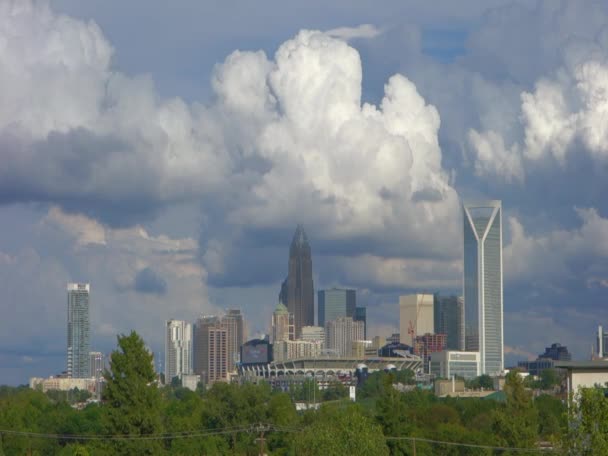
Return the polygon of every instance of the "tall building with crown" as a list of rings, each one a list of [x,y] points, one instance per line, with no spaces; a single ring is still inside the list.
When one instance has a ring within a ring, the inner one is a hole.
[[[272,315],[272,334],[271,342],[273,343],[281,341],[295,340],[294,331],[294,324],[293,315],[289,312],[287,307],[282,303],[280,301]]]
[[[503,283],[502,260],[502,213],[500,201],[487,201],[474,204],[463,204],[464,224],[464,294],[465,316],[465,339],[466,351],[480,351],[480,374],[496,375],[504,370],[503,327]]]
[[[290,248],[288,267],[288,275],[286,281],[286,286],[282,287],[281,300],[284,299],[284,289],[286,292],[287,306],[288,312],[294,315],[294,321],[295,337],[299,338],[301,334],[301,328],[304,326],[314,326],[314,289],[312,273],[312,268],[311,249],[302,225],[298,225],[294,235]]]

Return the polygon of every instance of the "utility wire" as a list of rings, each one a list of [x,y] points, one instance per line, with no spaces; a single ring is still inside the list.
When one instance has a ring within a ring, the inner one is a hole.
[[[486,445],[457,442],[440,441],[431,439],[416,437],[396,437],[386,436],[385,440],[404,440],[430,443],[473,448],[520,452],[542,452],[544,453],[558,451],[553,448],[532,448],[510,447],[506,447]]]
[[[213,430],[203,431],[189,431],[177,433],[138,435],[122,435],[118,434],[108,435],[85,435],[63,434],[50,434],[11,430],[0,430],[0,435],[11,435],[37,438],[67,440],[111,440],[115,441],[148,440],[185,439],[195,438],[216,435],[220,435],[238,433],[256,433],[262,425],[266,430],[277,432],[300,432],[304,429],[285,426],[276,425],[269,423],[261,423],[254,425],[228,428],[221,428]],[[385,440],[403,440],[430,443],[434,444],[504,451],[523,452],[548,453],[558,451],[553,448],[527,448],[496,446],[457,442],[435,440],[426,438],[402,436],[398,437],[390,436],[386,436]]]

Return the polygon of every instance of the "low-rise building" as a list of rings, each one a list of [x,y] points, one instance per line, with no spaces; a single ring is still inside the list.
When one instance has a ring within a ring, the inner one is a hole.
[[[466,379],[471,379],[480,375],[480,357],[479,352],[447,351],[433,353],[430,355],[431,361],[430,365],[431,373],[440,378],[449,379],[454,376]]]
[[[76,388],[80,390],[85,390],[95,394],[98,381],[95,377],[87,378],[54,377],[52,376],[47,378],[34,377],[30,378],[29,385],[31,389],[39,389],[43,392],[46,392],[50,390],[68,391]]]

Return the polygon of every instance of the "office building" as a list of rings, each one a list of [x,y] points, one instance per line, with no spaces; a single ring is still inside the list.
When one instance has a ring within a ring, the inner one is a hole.
[[[355,358],[362,359],[368,357],[378,357],[378,350],[373,348],[373,344],[371,340],[355,340],[352,344],[352,349],[351,356]]]
[[[236,365],[240,359],[240,348],[245,340],[245,325],[243,317],[240,310],[236,309],[229,309],[225,315],[221,319],[222,324],[226,330],[228,361],[228,368],[229,372],[236,372]]]
[[[89,318],[90,296],[90,284],[86,283],[69,283],[67,286],[67,375],[71,378],[89,378],[90,370],[90,362],[89,358],[90,346],[90,322]]]
[[[322,346],[324,346],[326,336],[325,332],[325,328],[318,326],[303,326],[300,340],[321,342]]]
[[[453,377],[460,377],[466,379],[472,379],[480,375],[480,356],[479,352],[447,351],[433,353],[430,355],[431,363],[431,373],[438,378],[450,379]]]
[[[194,345],[194,373],[201,376],[201,381],[205,384],[211,384],[217,381],[226,381],[228,378],[228,345],[227,329],[222,323],[221,319],[215,316],[205,316],[198,319],[195,324],[193,333]]]
[[[384,339],[379,336],[374,336],[372,339],[372,346],[375,350],[379,350],[382,346],[386,344],[386,339]]]
[[[530,361],[518,361],[518,367],[523,369],[531,375],[537,376],[540,375],[543,370],[554,368],[555,362],[558,361],[571,361],[572,357],[566,346],[563,346],[558,343],[553,343],[550,347],[546,347],[544,353],[539,354],[536,360]]]
[[[400,313],[400,332],[401,342],[409,343],[413,344],[415,337],[423,334],[435,332],[434,325],[434,296],[430,294],[412,294],[399,297]]]
[[[292,341],[279,341],[273,344],[272,349],[272,354],[274,362],[280,362],[298,359],[310,359],[317,358],[320,356],[323,349],[323,345],[321,341],[305,340],[294,340]]]
[[[164,371],[166,384],[170,384],[175,377],[182,378],[182,375],[187,375],[192,373],[192,362],[193,340],[192,327],[191,323],[181,320],[170,320],[165,322],[165,366]]]
[[[103,353],[99,352],[89,352],[89,373],[88,377],[98,379],[102,379],[105,368],[105,361]]]
[[[538,355],[538,358],[551,359],[557,361],[571,361],[572,357],[571,353],[569,352],[567,347],[562,345],[558,343],[554,343],[549,347],[545,347],[545,352]]]
[[[339,317],[335,320],[326,322],[325,332],[326,336],[325,344],[327,349],[332,351],[336,356],[347,357],[352,355],[353,341],[359,340],[363,340],[364,328],[363,322],[355,321],[350,317]]]
[[[603,358],[608,357],[608,332],[603,330],[602,325],[598,326],[597,343],[597,358]]]
[[[366,307],[360,306],[359,306],[355,308],[355,313],[354,320],[363,322],[364,326],[364,337],[367,341],[367,328],[366,311]]]
[[[356,301],[356,290],[348,289],[341,289],[333,288],[328,290],[320,290],[318,293],[318,325],[324,327],[326,322],[337,319],[339,317],[355,317]]]
[[[311,249],[302,226],[298,225],[290,247],[287,283],[287,305],[288,311],[294,315],[294,319],[295,335],[296,339],[300,337],[302,326],[314,326],[314,289],[312,273],[312,268]]]
[[[504,370],[503,328],[503,278],[502,255],[502,213],[500,201],[490,201],[477,204],[463,204],[464,228],[464,291],[465,317],[465,350],[480,352],[480,370],[482,374],[497,375]]]
[[[181,384],[183,388],[186,388],[192,391],[196,391],[197,388],[200,381],[200,376],[195,374],[183,374],[181,377]]]
[[[428,360],[431,354],[445,350],[447,338],[445,334],[432,334],[428,333],[420,336],[416,336],[413,346],[413,353],[418,356],[420,356],[424,360]]]
[[[291,340],[295,340],[294,327],[294,320],[292,314],[288,312],[287,307],[282,303],[280,301],[272,315],[271,326],[272,324],[271,338],[271,342],[274,343],[278,341]]]
[[[452,296],[441,296],[437,293],[434,297],[434,319],[435,333],[446,335],[446,350],[464,351],[465,347],[464,320],[464,301],[462,297]]]

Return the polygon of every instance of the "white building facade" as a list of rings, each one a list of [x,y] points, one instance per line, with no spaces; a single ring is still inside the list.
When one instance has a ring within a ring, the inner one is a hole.
[[[165,382],[170,383],[175,376],[181,379],[182,375],[187,375],[192,373],[192,327],[191,323],[181,320],[170,320],[166,322],[165,329]]]
[[[413,342],[415,337],[427,334],[435,334],[434,321],[434,295],[430,294],[412,294],[399,297],[400,317],[400,336],[401,342],[413,346]]]

